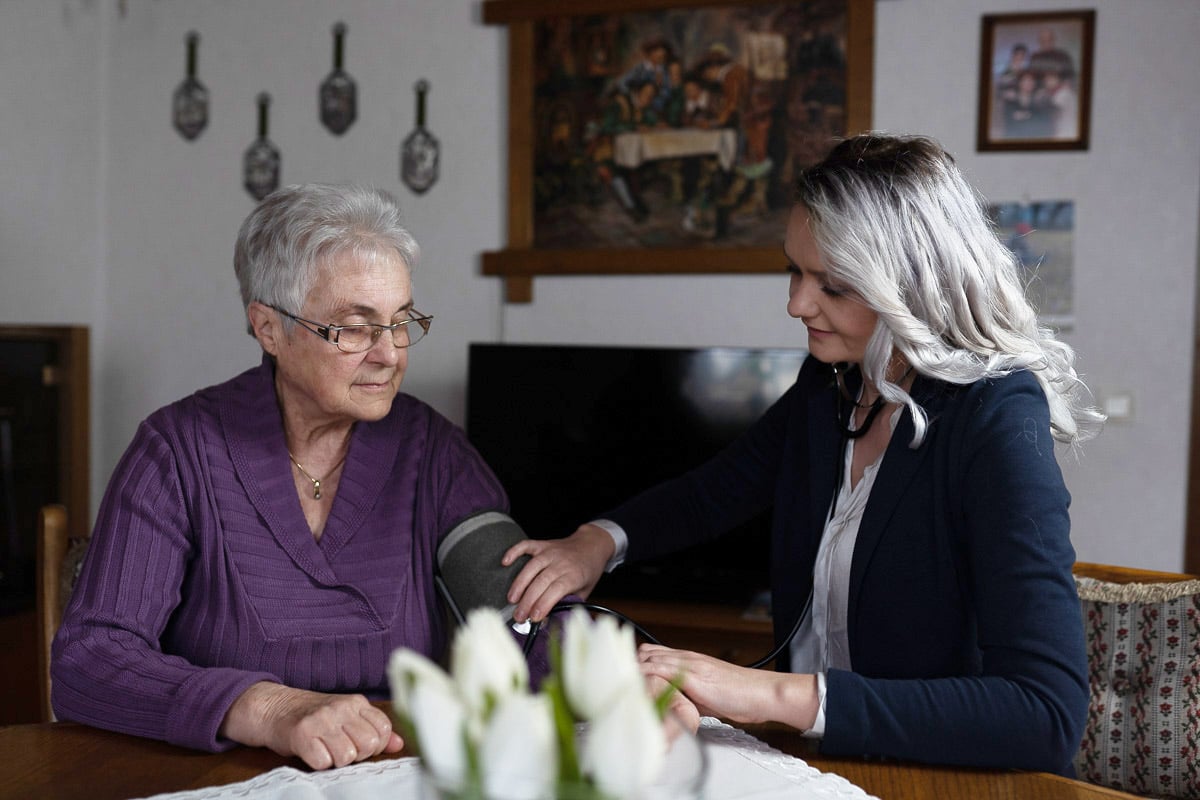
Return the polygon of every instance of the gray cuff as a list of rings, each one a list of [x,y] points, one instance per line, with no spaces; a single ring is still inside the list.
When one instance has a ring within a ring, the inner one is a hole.
[[[589,523],[604,530],[612,537],[615,549],[614,554],[605,566],[605,573],[611,572],[624,561],[628,545],[628,537],[620,525],[610,520],[600,518]]]

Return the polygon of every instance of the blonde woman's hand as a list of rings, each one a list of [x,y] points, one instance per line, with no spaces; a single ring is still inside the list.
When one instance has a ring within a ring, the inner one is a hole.
[[[724,718],[736,722],[757,723],[769,721],[780,721],[803,730],[810,728],[816,719],[818,699],[816,676],[769,671],[738,666],[703,654],[651,644],[641,644],[637,652],[643,675],[668,681],[681,679],[683,693],[700,714]]]
[[[573,593],[586,598],[595,587],[615,550],[613,539],[605,530],[587,523],[566,538],[548,540],[526,539],[512,546],[502,558],[502,564],[507,567],[525,554],[531,558],[514,579],[507,595],[509,602],[516,604],[513,619],[519,622],[529,619],[536,621],[544,620],[556,604],[565,596]]]

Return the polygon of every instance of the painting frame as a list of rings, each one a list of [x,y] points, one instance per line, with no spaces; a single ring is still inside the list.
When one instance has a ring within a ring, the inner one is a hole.
[[[781,242],[764,242],[762,246],[739,247],[691,246],[637,247],[536,247],[534,197],[536,136],[534,114],[535,25],[546,18],[628,14],[671,9],[706,9],[770,4],[783,5],[789,0],[577,0],[565,11],[562,4],[548,0],[485,0],[481,9],[484,23],[507,25],[509,48],[508,93],[507,247],[481,254],[482,274],[503,278],[507,303],[532,302],[532,281],[538,275],[758,274],[782,270]],[[846,102],[845,135],[870,129],[873,74],[874,0],[846,0]]]
[[[1089,148],[1095,24],[1096,12],[1092,8],[1060,11],[994,14],[982,16],[978,102],[977,151],[1040,151],[1085,150]]]

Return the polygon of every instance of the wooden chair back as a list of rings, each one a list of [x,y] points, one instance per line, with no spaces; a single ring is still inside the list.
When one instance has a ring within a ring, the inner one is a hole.
[[[1089,664],[1089,713],[1080,747],[1074,759],[1081,780],[1143,796],[1179,798],[1196,796],[1200,785],[1185,765],[1188,722],[1198,710],[1182,689],[1190,673],[1172,666],[1176,658],[1191,660],[1198,643],[1178,621],[1195,606],[1198,583],[1193,575],[1084,562],[1073,565],[1076,579],[1082,579],[1080,592]],[[1147,731],[1153,726],[1153,739],[1162,743],[1150,759],[1151,733],[1142,734],[1132,720],[1144,718]],[[1172,635],[1172,619],[1179,636]]]
[[[61,621],[64,608],[73,590],[86,548],[86,539],[73,541],[69,534],[66,506],[59,504],[42,506],[38,514],[37,548],[37,626],[40,703],[44,721],[53,721],[54,717],[50,701],[50,657],[51,645]]]
[[[1198,577],[1190,574],[1155,571],[1086,562],[1077,562],[1074,566],[1073,571],[1076,576],[1095,579],[1113,583],[1167,583],[1193,579]]]

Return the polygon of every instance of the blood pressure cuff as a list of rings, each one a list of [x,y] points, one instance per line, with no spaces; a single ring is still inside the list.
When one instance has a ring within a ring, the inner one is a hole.
[[[479,607],[491,607],[499,610],[506,621],[510,620],[516,605],[507,602],[507,592],[512,582],[530,557],[524,556],[508,567],[501,565],[502,556],[511,546],[527,538],[520,526],[507,514],[497,511],[485,511],[463,520],[440,538],[436,554],[438,573],[446,599],[460,623],[470,611]]]

